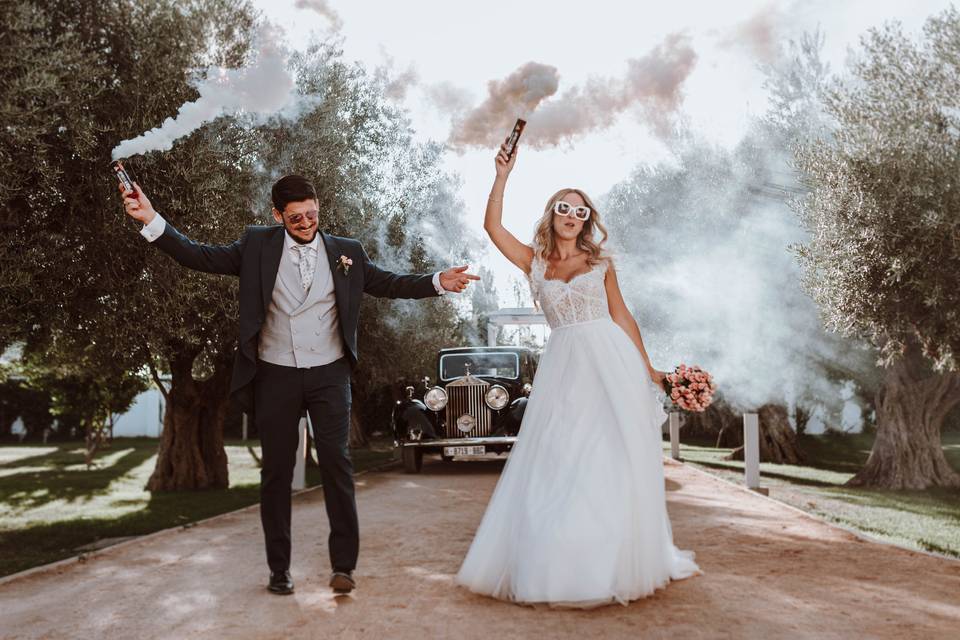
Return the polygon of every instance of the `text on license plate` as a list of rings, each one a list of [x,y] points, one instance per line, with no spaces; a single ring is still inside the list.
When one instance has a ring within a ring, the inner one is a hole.
[[[472,446],[452,446],[443,448],[443,452],[445,456],[483,455],[485,454],[485,446],[481,445],[474,445]]]

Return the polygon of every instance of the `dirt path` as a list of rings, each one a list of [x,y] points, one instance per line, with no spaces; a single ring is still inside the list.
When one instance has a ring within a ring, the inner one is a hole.
[[[0,635],[4,638],[301,638],[685,638],[957,638],[960,631],[960,563],[862,540],[796,511],[679,464],[667,464],[668,501],[677,545],[696,551],[705,575],[674,583],[645,600],[587,611],[536,609],[485,599],[453,586],[452,579],[469,544],[502,465],[495,461],[445,463],[430,461],[418,477],[391,471],[360,476],[358,497],[362,532],[359,590],[351,597],[335,599],[327,588],[326,524],[320,491],[298,495],[294,509],[294,596],[280,597],[268,595],[258,514],[254,509],[227,515],[184,531],[165,534],[106,551],[86,563],[71,563],[0,584]]]

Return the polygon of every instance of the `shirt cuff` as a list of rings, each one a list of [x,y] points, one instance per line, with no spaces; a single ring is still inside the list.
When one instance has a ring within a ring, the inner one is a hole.
[[[444,295],[449,292],[445,289],[444,289],[440,283],[440,272],[436,272],[433,277],[432,282],[435,289],[440,296]]]
[[[143,227],[139,233],[150,242],[153,242],[163,234],[166,225],[165,221],[159,213],[157,213],[151,222]]]

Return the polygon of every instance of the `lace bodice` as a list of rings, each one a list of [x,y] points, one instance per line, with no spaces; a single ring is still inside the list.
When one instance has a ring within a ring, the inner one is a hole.
[[[535,254],[532,264],[529,278],[533,297],[542,309],[551,329],[574,324],[610,317],[604,281],[608,263],[606,260],[596,265],[589,271],[576,275],[568,282],[545,278],[546,262]]]

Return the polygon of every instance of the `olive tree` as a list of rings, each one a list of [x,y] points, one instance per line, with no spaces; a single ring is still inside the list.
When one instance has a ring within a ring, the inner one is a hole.
[[[960,14],[953,8],[927,20],[919,42],[907,37],[896,23],[868,32],[846,78],[837,80],[823,92],[823,109],[834,122],[829,136],[800,146],[796,159],[810,193],[796,201],[796,209],[810,237],[796,247],[806,289],[819,306],[827,327],[847,336],[862,336],[878,347],[885,370],[885,379],[876,400],[878,433],[867,463],[851,483],[898,489],[921,489],[932,486],[960,487],[960,475],[945,461],[940,434],[945,416],[960,400],[960,207]]]
[[[0,216],[6,229],[0,240],[3,339],[25,341],[27,351],[56,363],[84,363],[91,377],[107,372],[171,371],[173,380],[158,465],[148,485],[150,489],[227,487],[226,457],[222,445],[222,426],[236,303],[231,283],[213,283],[177,270],[148,250],[123,212],[109,167],[110,151],[118,142],[154,126],[197,95],[193,82],[198,71],[214,64],[238,66],[244,60],[246,36],[254,21],[248,5],[230,0],[84,2],[64,0],[51,2],[2,3],[6,35],[0,42],[0,58],[5,86],[0,103],[6,125],[0,135]],[[241,129],[224,122],[190,137],[171,152],[133,160],[129,164],[167,205],[164,212],[177,219],[179,210],[189,210],[226,238],[252,219],[244,192],[249,182]],[[106,385],[124,378],[115,376],[101,380]]]

